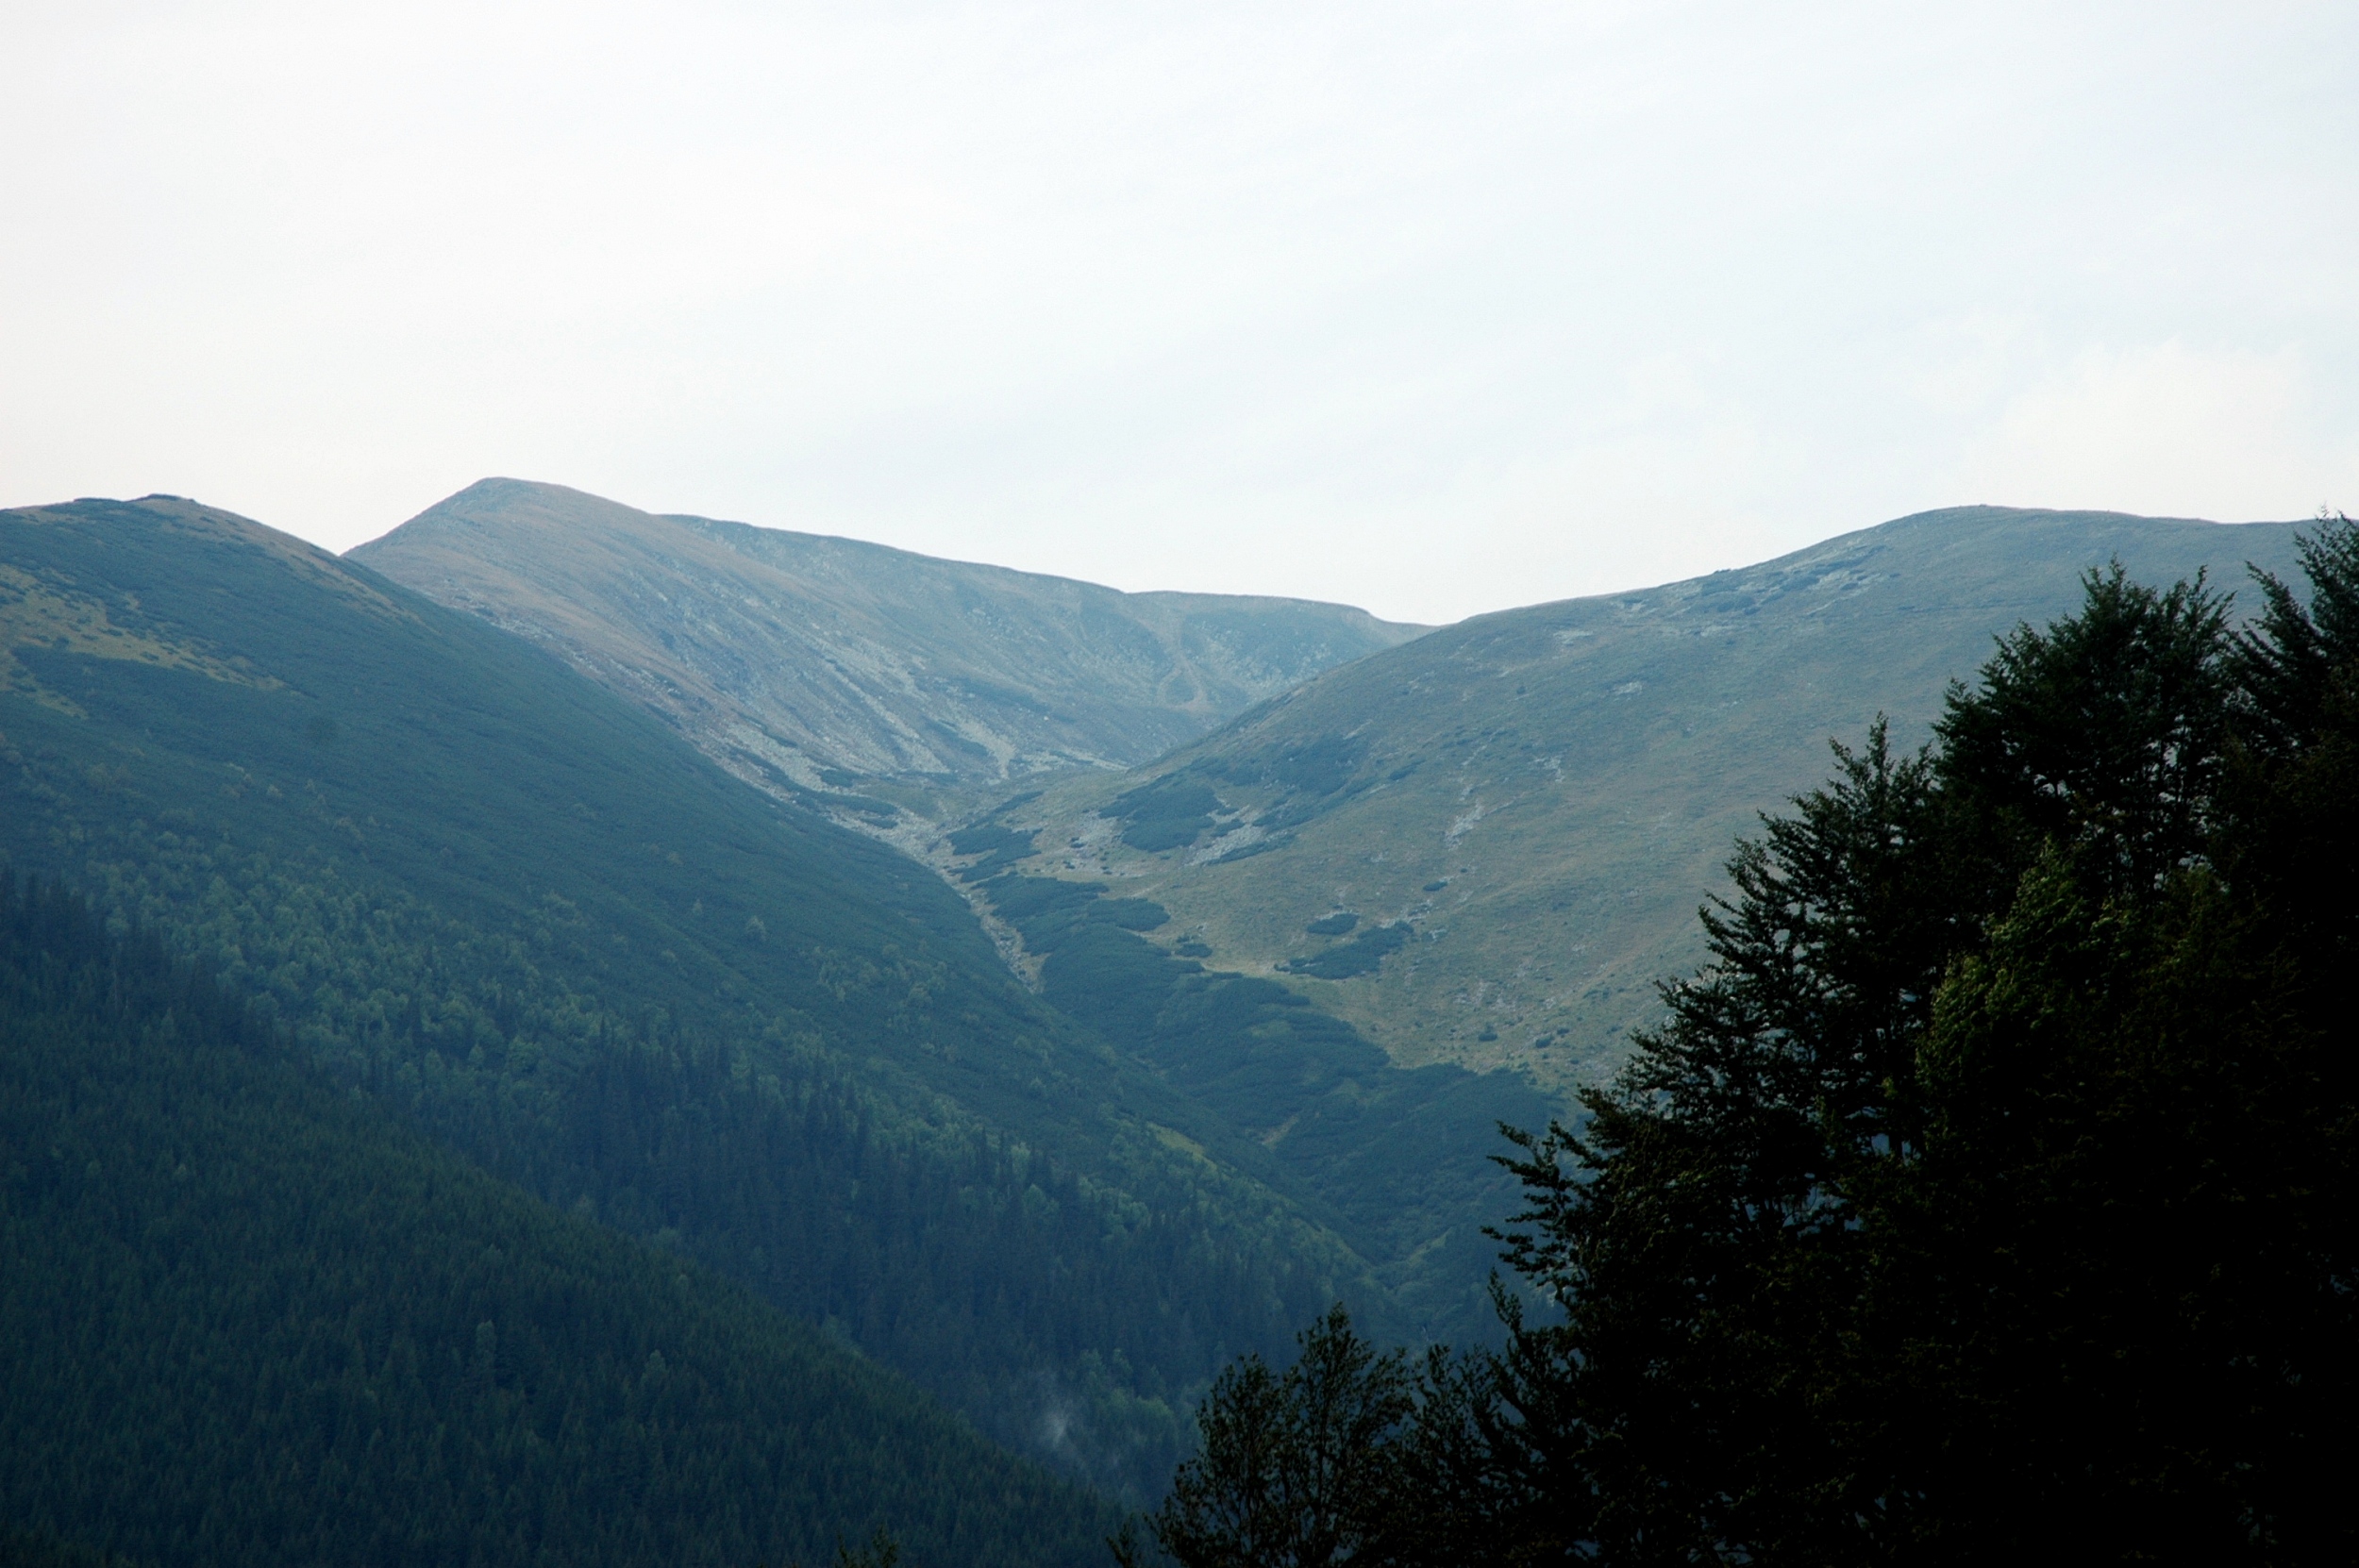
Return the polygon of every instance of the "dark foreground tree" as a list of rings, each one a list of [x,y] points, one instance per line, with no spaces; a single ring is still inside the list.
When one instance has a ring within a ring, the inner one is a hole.
[[[1387,1531],[1386,1511],[1398,1492],[1396,1441],[1412,1409],[1412,1379],[1401,1352],[1380,1354],[1356,1335],[1342,1306],[1299,1337],[1300,1356],[1285,1372],[1274,1373],[1259,1356],[1248,1356],[1222,1374],[1199,1411],[1200,1453],[1180,1468],[1170,1493],[1149,1523],[1156,1544],[1189,1568],[1303,1567],[1354,1560]],[[1128,1568],[1144,1560],[1144,1550],[1128,1535],[1115,1543],[1116,1557]]]
[[[2243,633],[2201,581],[2160,592],[2095,573],[2077,616],[2007,637],[1973,689],[1956,687],[1924,753],[1898,755],[1882,728],[1731,863],[1734,893],[1704,913],[1711,964],[1665,992],[1668,1015],[1575,1126],[1514,1136],[1530,1206],[1503,1236],[1524,1293],[1501,1298],[1510,1336],[1500,1354],[1432,1362],[1380,1441],[1364,1516],[1430,1526],[1369,1528],[1325,1558],[1203,1554],[1184,1532],[1158,1531],[1181,1562],[1976,1562],[2018,1560],[2300,1562],[2359,1560],[2359,1521],[2346,1496],[2359,1448],[2359,1052],[2350,996],[2359,956],[2359,530],[2334,518],[2303,549],[2309,593],[2264,579],[2264,614]],[[1254,1474],[1198,1465],[1185,1507],[1204,1513],[1253,1494]],[[1208,1415],[1209,1433],[1262,1419],[1226,1384]]]

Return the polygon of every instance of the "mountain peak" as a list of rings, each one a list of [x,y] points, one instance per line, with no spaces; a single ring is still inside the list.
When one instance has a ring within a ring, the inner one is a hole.
[[[1036,773],[1139,764],[1326,669],[1415,636],[1425,628],[1386,623],[1352,608],[1297,600],[1196,594],[1131,594],[1075,580],[932,558],[864,542],[687,516],[649,513],[557,484],[495,477],[480,480],[352,554],[354,559],[413,589],[527,637],[658,712],[734,774],[778,792],[848,800],[841,792],[882,788],[850,811],[872,827],[944,792],[994,791]]]

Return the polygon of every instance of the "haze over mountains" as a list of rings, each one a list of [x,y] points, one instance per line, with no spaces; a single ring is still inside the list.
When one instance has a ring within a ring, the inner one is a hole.
[[[1347,607],[1271,598],[1164,592],[1131,594],[1078,581],[929,558],[860,542],[691,517],[651,515],[560,486],[486,478],[350,555],[397,581],[556,650],[594,678],[659,712],[729,771],[759,783],[846,797],[852,821],[890,822],[893,804],[925,806],[937,792],[985,793],[1046,770],[1140,765],[1319,671],[1413,637],[1426,628],[1387,623]]]
[[[1506,1217],[1495,1126],[1544,1122],[1568,1084],[1613,1062],[1663,979],[1695,959],[1694,910],[1753,814],[1825,776],[1829,735],[1856,741],[1881,711],[1911,741],[2000,630],[2070,609],[2083,571],[2116,558],[2145,579],[2290,569],[2294,528],[1971,508],[1900,519],[1758,567],[1631,593],[1510,610],[1424,634],[1339,606],[1113,591],[809,536],[638,512],[557,487],[488,480],[343,560],[234,515],[167,496],[0,512],[0,862],[65,879],[117,927],[138,922],[257,1010],[201,1088],[157,1089],[183,1067],[151,1051],[128,1078],[105,1065],[165,1023],[93,1023],[33,986],[13,1003],[68,1055],[0,1060],[9,1267],[62,1301],[78,1268],[182,1266],[139,1248],[228,1189],[116,1160],[159,1137],[158,1094],[220,1106],[198,1167],[282,1170],[253,1140],[259,1106],[292,1106],[326,1182],[363,1169],[444,1170],[512,1240],[479,1243],[467,1213],[439,1211],[426,1247],[491,1259],[449,1289],[544,1301],[628,1279],[597,1353],[656,1346],[692,1321],[711,1355],[866,1390],[857,1421],[926,1459],[878,1486],[991,1490],[991,1506],[909,1513],[913,1560],[1074,1560],[1100,1515],[1079,1490],[1150,1497],[1187,1443],[1187,1408],[1230,1356],[1269,1351],[1339,1294],[1380,1339],[1464,1338],[1483,1331],[1490,1225]],[[515,1436],[567,1399],[654,1399],[644,1367],[583,1393],[553,1371],[562,1352],[476,1355],[477,1323],[442,1313],[421,1351],[450,1363],[404,1395],[401,1443],[444,1420]],[[678,1490],[680,1560],[809,1544],[870,1518],[839,1490],[705,1535]],[[3,1490],[0,1503],[71,1533],[115,1504]],[[682,1404],[663,1441],[698,1453],[736,1413]],[[219,1356],[267,1370],[273,1354],[216,1313]],[[593,1530],[567,1547],[586,1560],[646,1560],[644,1549]],[[79,1437],[43,1453],[44,1475],[95,1474]],[[170,1293],[144,1297],[150,1341],[182,1333]],[[280,1495],[292,1518],[334,1494],[326,1471]],[[483,1540],[527,1540],[501,1504],[466,1525]],[[159,1515],[158,1561],[209,1560]],[[400,1561],[397,1509],[359,1557]],[[74,1352],[104,1369],[135,1348],[101,1334]],[[522,1255],[549,1291],[516,1294],[500,1260]],[[0,1356],[11,1389],[63,1386]],[[361,1421],[359,1382],[320,1403]],[[5,1429],[21,1448],[58,1425],[35,1418]],[[79,1093],[74,1138],[41,1131]],[[174,1422],[173,1394],[119,1420]]]
[[[1132,659],[1122,703],[1079,701],[1113,648],[1138,648],[1134,600],[1097,590],[769,530],[649,516],[552,487],[486,480],[354,555],[409,573],[414,587],[564,647],[579,666],[670,717],[728,766],[925,859],[974,896],[1016,968],[1058,1007],[1140,1055],[1274,1161],[1264,1175],[1324,1216],[1425,1333],[1474,1332],[1501,1185],[1483,1176],[1497,1124],[1544,1121],[1553,1093],[1609,1069],[1655,1005],[1655,985],[1700,957],[1695,914],[1754,815],[1824,776],[1830,737],[1857,742],[1881,712],[1914,744],[1951,680],[1977,666],[1997,632],[2069,609],[2085,571],[2116,558],[2141,575],[2244,581],[2244,561],[2287,570],[2293,528],[1969,507],[1901,519],[1754,568],[1625,594],[1509,610],[1402,641],[1316,673],[1336,643],[1300,641],[1302,626],[1401,632],[1332,607],[1238,600],[1264,638],[1289,627],[1301,682],[1141,768],[1110,769],[1144,719],[1175,725],[1150,699],[1178,659]],[[896,756],[916,709],[812,695],[838,666],[811,627],[858,622],[828,642],[895,676],[938,728],[1082,712],[1113,742],[993,756],[973,774],[781,777],[773,742],[678,702],[648,676],[680,646],[806,738],[796,755]],[[1011,786],[1019,755],[1035,783],[994,812],[970,814]],[[945,649],[995,672],[986,705]],[[700,542],[783,567],[755,577]],[[878,809],[887,797],[948,820]],[[742,598],[715,611],[718,581]]]
[[[929,860],[976,895],[1011,959],[1058,1006],[1148,1060],[1275,1160],[1273,1178],[1316,1207],[1427,1333],[1468,1332],[1490,1252],[1480,1232],[1505,1191],[1480,1177],[1498,1123],[1544,1120],[1551,1093],[1608,1069],[1655,1005],[1655,984],[1700,956],[1695,914],[1754,814],[1824,776],[1829,737],[1858,741],[1880,711],[1913,744],[1950,680],[1975,667],[1997,632],[2067,610],[2085,571],[2117,557],[2142,575],[2242,581],[2244,560],[2287,569],[2293,528],[1970,508],[1901,519],[1761,566],[1647,591],[1481,616],[1335,665],[1141,768],[1041,765],[1034,789],[979,817],[973,774],[915,798],[949,822],[876,809],[898,780],[829,772],[798,797]],[[774,629],[850,595],[849,562],[878,573],[858,594],[893,596],[894,614],[863,625],[862,647],[918,662],[981,641],[1010,698],[1135,721],[1143,684],[1120,714],[1071,702],[1077,662],[1103,656],[1106,593],[1054,582],[1024,598],[1026,644],[1066,648],[1011,662],[1008,621],[977,597],[1008,575],[766,530],[651,517],[556,489],[488,480],[355,555],[398,565],[421,590],[510,623],[533,605],[532,636],[567,644],[582,667],[700,731],[642,676],[683,636],[761,702],[805,690],[811,644],[678,609],[711,597],[675,554],[720,527],[737,551],[795,569],[760,585]],[[876,704],[828,708],[834,755],[887,756],[910,726]],[[1257,626],[1360,624],[1330,607],[1261,604]],[[702,744],[777,789],[778,772],[706,726]],[[570,557],[577,529],[587,559],[633,559],[646,575],[595,577]],[[972,716],[971,689],[935,687],[937,711]],[[996,760],[979,775],[997,795],[1012,771]]]
[[[2289,571],[2293,527],[1974,507],[1916,515],[1748,568],[1654,589],[1498,612],[1430,634],[1328,604],[1116,592],[798,533],[634,511],[561,487],[485,479],[352,554],[421,592],[558,648],[595,678],[662,714],[726,766],[941,864],[956,820],[1030,776],[1046,793],[1010,817],[1049,853],[1026,870],[1113,882],[1171,912],[1152,940],[1216,968],[1276,978],[1352,1025],[1401,1064],[1514,1065],[1558,1086],[1610,1064],[1664,976],[1684,971],[1699,952],[1693,914],[1753,815],[1823,776],[1828,738],[1856,742],[1880,711],[1914,744],[1949,681],[1976,666],[1997,632],[2067,610],[2083,572],[2117,557],[2135,575],[2166,581],[2201,570],[2234,590],[2248,562]],[[1144,849],[1126,796],[1161,778],[1212,790],[1211,817],[1184,842]]]
[[[560,652],[585,674],[660,714],[738,776],[946,868],[967,838],[933,816],[1003,799],[1015,785],[1077,772],[1111,777],[1120,759],[1143,759],[1344,658],[1414,635],[1349,608],[1283,600],[1136,594],[810,536],[638,512],[557,487],[487,479],[349,556]],[[1302,1010],[1271,1008],[1259,989],[1192,977],[1185,1024],[1139,1015],[1142,997],[1169,997],[1181,977],[1152,964],[1136,931],[1163,918],[1151,904],[995,920],[1003,943],[1024,924],[1035,940],[1018,973],[1047,985],[1050,1001],[1173,1082],[1230,1139],[1225,1156],[1297,1204],[1380,1284],[1408,1330],[1447,1337],[1481,1331],[1491,1245],[1481,1233],[1509,1191],[1487,1159],[1498,1121],[1544,1122],[1553,1106],[1517,1077],[1481,1082],[1454,1068],[1404,1075],[1350,1027]],[[1044,974],[1048,942],[1069,949],[1056,975]]]

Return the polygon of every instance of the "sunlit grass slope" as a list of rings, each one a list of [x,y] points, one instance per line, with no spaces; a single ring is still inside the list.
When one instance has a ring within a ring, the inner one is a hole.
[[[1115,892],[1157,901],[1172,917],[1150,940],[1196,952],[1205,964],[1271,977],[1355,1026],[1400,1064],[1517,1065],[1561,1086],[1616,1060],[1630,1029],[1653,1014],[1655,981],[1690,969],[1699,955],[1695,909],[1716,887],[1734,836],[1826,773],[1830,737],[1856,742],[1880,711],[1913,743],[1935,711],[1946,684],[1979,666],[1998,632],[2067,612],[2079,600],[2081,573],[2117,555],[2141,580],[2167,582],[2207,567],[2221,587],[2245,587],[2244,562],[2289,571],[2294,525],[2227,525],[2100,513],[1968,508],[1907,517],[1753,567],[1648,590],[1531,607],[1475,618],[1324,675],[1143,771],[1062,784],[1005,819],[1044,853],[1027,868],[1108,884]]]

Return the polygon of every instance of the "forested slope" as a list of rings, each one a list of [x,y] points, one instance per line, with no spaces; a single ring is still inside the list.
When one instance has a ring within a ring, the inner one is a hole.
[[[0,1568],[135,1568],[124,1559],[109,1557],[57,1536],[55,1532],[19,1529],[0,1525]]]
[[[1177,1450],[1180,1397],[1234,1349],[1269,1342],[1335,1288],[1370,1298],[1360,1260],[1246,1170],[1261,1150],[1023,991],[944,883],[885,847],[765,798],[719,772],[649,717],[507,635],[244,520],[165,497],[0,514],[0,853],[59,875],[218,965],[226,985],[257,993],[318,1062],[550,1200],[680,1245],[808,1317],[832,1320],[1011,1440],[1113,1484],[1151,1485]]]
[[[728,1564],[819,1560],[883,1526],[926,1563],[1077,1563],[1095,1558],[1103,1505],[985,1441],[901,1379],[694,1265],[533,1200],[389,1121],[383,1109],[329,1085],[282,1033],[144,934],[111,938],[79,900],[0,876],[0,1518],[153,1564]]]

